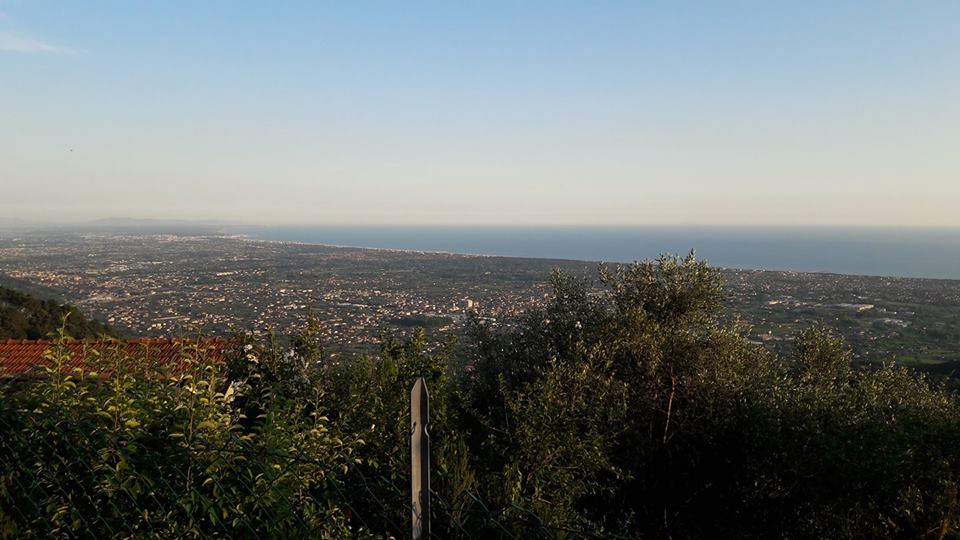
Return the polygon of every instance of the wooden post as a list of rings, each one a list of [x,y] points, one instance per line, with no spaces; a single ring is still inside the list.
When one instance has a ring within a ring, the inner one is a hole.
[[[412,540],[424,540],[430,538],[430,451],[429,436],[427,431],[428,421],[429,397],[426,384],[423,378],[419,378],[415,383],[411,391],[411,478],[412,500]]]

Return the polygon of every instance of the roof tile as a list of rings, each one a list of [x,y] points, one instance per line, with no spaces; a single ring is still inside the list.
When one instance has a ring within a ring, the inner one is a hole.
[[[186,358],[204,358],[216,362],[222,362],[228,351],[235,345],[235,341],[219,338],[191,339],[176,339],[136,338],[125,340],[64,340],[63,345],[70,354],[70,358],[66,363],[69,368],[89,366],[88,359],[91,351],[97,351],[102,355],[117,353],[126,358],[150,360],[160,365],[169,365],[175,368],[183,368]],[[50,362],[45,357],[46,353],[53,350],[55,343],[47,340],[7,339],[0,341],[0,376],[16,375],[28,372],[35,367]]]

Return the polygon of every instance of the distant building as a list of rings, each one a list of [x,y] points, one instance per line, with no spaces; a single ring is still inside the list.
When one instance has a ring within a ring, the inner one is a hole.
[[[836,304],[837,307],[854,310],[858,312],[861,312],[873,309],[876,306],[873,304],[863,304],[845,303]]]

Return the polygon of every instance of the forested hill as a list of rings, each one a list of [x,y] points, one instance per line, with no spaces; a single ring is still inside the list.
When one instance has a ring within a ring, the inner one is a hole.
[[[116,331],[104,324],[85,317],[77,308],[51,300],[45,300],[8,288],[0,286],[0,339],[38,339],[46,337],[49,333],[57,331],[63,323],[64,316],[69,313],[65,327],[67,335],[76,338],[96,337],[102,335],[117,335]]]

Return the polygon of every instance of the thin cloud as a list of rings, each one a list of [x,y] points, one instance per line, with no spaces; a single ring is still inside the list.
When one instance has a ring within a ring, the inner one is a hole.
[[[23,54],[53,54],[57,55],[72,54],[73,50],[55,45],[26,35],[0,31],[0,52],[5,52]]]

